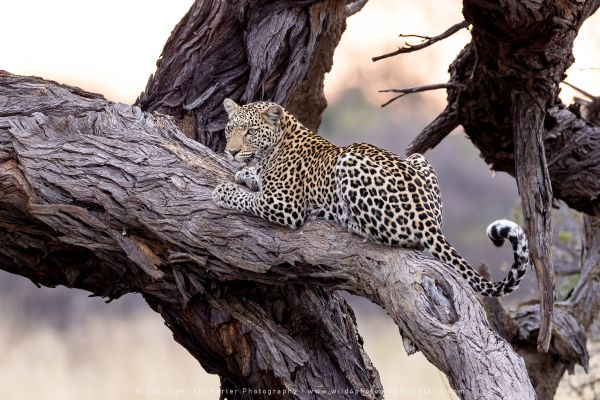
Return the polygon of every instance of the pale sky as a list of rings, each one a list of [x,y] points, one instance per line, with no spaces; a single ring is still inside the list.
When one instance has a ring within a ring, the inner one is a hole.
[[[144,88],[149,75],[155,71],[155,63],[170,32],[194,0],[106,0],[102,2],[87,2],[79,0],[21,0],[1,2],[0,9],[3,20],[0,26],[0,68],[16,74],[35,75],[82,87],[87,90],[102,93],[110,99],[131,104]],[[448,79],[447,69],[450,62],[469,39],[469,32],[465,30],[425,50],[373,63],[371,57],[393,50],[405,40],[397,37],[399,33],[438,34],[453,24],[462,20],[460,0],[420,0],[371,0],[361,12],[348,20],[348,27],[336,52],[333,71],[326,77],[326,94],[331,101],[345,88],[358,85],[364,87],[370,101],[381,105],[389,96],[378,93],[379,89],[394,88],[444,82]],[[568,72],[568,81],[600,96],[600,13],[585,23],[575,44],[576,62]],[[425,95],[436,109],[444,105],[445,91],[437,91]],[[563,87],[563,99],[569,101],[573,94],[571,89]]]

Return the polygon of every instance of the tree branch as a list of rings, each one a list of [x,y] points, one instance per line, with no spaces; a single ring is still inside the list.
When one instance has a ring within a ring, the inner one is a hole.
[[[552,225],[551,221],[552,189],[545,154],[543,142],[543,123],[545,116],[545,104],[547,100],[541,93],[530,93],[517,90],[513,93],[513,112],[516,180],[521,198],[526,231],[529,242],[530,257],[537,276],[540,296],[541,322],[538,340],[538,351],[547,352],[550,345],[552,317],[554,301],[555,285],[551,251],[552,245]]]
[[[222,99],[241,90],[249,96],[247,100],[274,100],[287,99],[287,109],[293,111],[305,125],[317,131],[326,102],[323,89],[324,76],[331,68],[334,50],[345,27],[345,1],[304,1],[300,2],[274,1],[209,2],[197,0],[172,34],[160,57],[157,72],[149,80],[146,91],[140,97],[140,104],[144,110],[158,110],[173,115],[179,126],[187,135],[217,151],[224,143],[223,130],[226,119],[222,107]],[[280,326],[286,332],[296,332],[299,325],[311,326],[315,329],[302,329],[294,338],[314,350],[309,367],[323,376],[322,382],[328,381],[337,387],[360,388],[354,382],[367,382],[375,395],[381,384],[364,351],[354,318],[346,318],[348,307],[343,297],[331,292],[301,287],[286,291],[283,287],[274,293],[251,282],[244,284],[247,292],[254,286],[256,302],[267,305],[261,313],[245,308],[245,320],[253,318],[266,326]],[[233,337],[262,335],[260,325],[246,324],[242,323],[228,324],[228,334]],[[220,379],[227,388],[235,385],[236,379],[226,372]],[[234,307],[229,303],[240,302],[236,307],[247,307],[244,298],[229,300],[227,307]],[[255,373],[269,379],[270,370],[260,370]],[[251,341],[246,352],[259,355]],[[330,333],[333,326],[349,336]],[[203,312],[211,316],[215,307],[209,306]],[[276,306],[269,306],[270,299],[276,299]],[[318,385],[319,380],[310,380],[307,383]],[[366,371],[357,377],[357,371]],[[205,286],[201,291],[211,290]]]
[[[366,4],[367,4],[368,0],[356,0],[346,5],[346,16],[351,16],[361,11]]]
[[[482,3],[477,1],[465,0],[463,10],[466,20],[473,24],[472,41],[461,53],[450,67],[451,81],[464,83],[459,95],[449,100],[460,113],[460,123],[469,137],[481,152],[483,158],[493,169],[515,175],[512,91],[516,88],[535,91],[544,95],[547,101],[543,106],[545,114],[543,140],[554,197],[563,200],[572,208],[593,215],[600,213],[600,161],[600,129],[564,107],[557,98],[558,88],[566,70],[573,61],[571,50],[579,28],[588,15],[582,12],[591,2],[569,4],[549,3],[539,9],[539,15],[528,7],[530,2],[501,4],[495,0]],[[534,31],[536,39],[525,42],[522,38],[530,38]],[[561,18],[565,21],[557,25],[550,22]],[[473,48],[477,48],[478,57],[476,62]],[[510,50],[520,45],[518,52]]]
[[[598,121],[600,107],[591,108],[587,122],[577,110],[564,107],[558,98],[558,87],[573,60],[572,49],[574,40],[583,22],[599,8],[600,1],[560,2],[477,0],[463,0],[464,19],[471,24],[472,41],[459,54],[449,68],[450,82],[462,84],[448,88],[448,103],[446,109],[412,143],[407,152],[423,152],[436,145],[456,126],[462,125],[467,135],[481,152],[481,156],[494,169],[517,176],[527,218],[532,220],[528,225],[538,258],[537,269],[541,277],[540,286],[552,289],[553,276],[547,261],[549,242],[544,242],[543,237],[549,238],[551,230],[549,214],[552,198],[562,199],[572,208],[596,216],[600,215],[600,127],[588,121]],[[584,276],[590,283],[578,298],[579,307],[587,303],[583,313],[575,307],[565,309],[562,303],[557,304],[553,319],[553,335],[548,354],[534,352],[538,343],[547,348],[550,329],[548,313],[552,300],[551,289],[542,293],[543,313],[537,307],[528,307],[519,314],[511,316],[496,299],[484,299],[490,320],[524,357],[538,396],[542,399],[551,399],[564,372],[576,364],[587,365],[585,345],[586,315],[597,310],[598,290],[594,273]],[[415,51],[410,45],[399,52]],[[540,343],[534,340],[541,327]],[[522,93],[532,93],[529,99],[521,97]],[[576,288],[572,297],[581,292]],[[523,160],[530,165],[521,166]]]
[[[420,50],[429,46],[450,36],[454,34],[460,30],[469,26],[469,23],[466,21],[462,21],[462,22],[455,24],[439,35],[431,37],[427,36],[422,36],[410,34],[406,35],[401,34],[400,37],[417,37],[425,40],[421,43],[416,45],[412,45],[408,43],[405,43],[405,47],[402,47],[395,51],[379,56],[373,57],[372,60],[374,62],[401,54],[408,53]]]
[[[394,97],[389,100],[385,103],[380,106],[385,107],[394,101],[409,94],[427,91],[442,89],[446,89],[455,85],[451,83],[440,83],[438,84],[423,85],[414,87],[399,89],[388,89],[378,91],[381,93],[400,93],[400,95]]]
[[[464,398],[535,398],[523,361],[489,327],[481,306],[463,281],[438,262],[414,252],[382,246],[362,239],[324,221],[312,222],[295,231],[256,218],[216,207],[210,198],[213,186],[232,177],[232,166],[206,148],[185,138],[169,118],[143,113],[137,108],[82,97],[50,82],[4,75],[0,76],[0,102],[9,105],[0,118],[0,241],[0,267],[46,285],[66,284],[111,297],[138,290],[163,317],[178,339],[210,371],[227,376],[238,388],[269,389],[330,387],[332,382],[342,388],[362,390],[363,398],[377,398],[378,378],[373,373],[365,375],[359,371],[373,371],[367,358],[362,365],[343,365],[341,375],[312,371],[309,360],[324,348],[302,342],[303,332],[317,328],[337,341],[356,340],[356,332],[335,332],[334,326],[267,325],[255,316],[277,307],[278,290],[292,290],[296,285],[352,291],[384,307],[407,339],[448,376],[451,386]],[[230,324],[245,324],[250,334],[238,336],[239,329],[229,329]],[[344,364],[344,350],[328,365]],[[243,304],[227,300],[232,296],[245,296]],[[303,298],[300,304],[310,309],[311,299]],[[274,291],[272,299],[265,304],[265,292]],[[262,369],[272,374],[255,374]]]
[[[138,108],[109,103],[99,96],[80,96],[71,88],[36,79],[0,73],[0,102],[3,106],[0,122],[0,235],[3,245],[0,251],[0,268],[28,277],[39,284],[50,286],[62,285],[80,288],[110,299],[129,292],[140,292],[153,309],[162,315],[177,341],[196,357],[209,373],[218,373],[222,379],[239,389],[292,389],[298,391],[332,386],[350,390],[347,399],[380,398],[381,386],[377,373],[365,353],[350,309],[339,294],[312,287],[273,284],[266,288],[258,282],[219,282],[206,264],[218,269],[225,264],[204,252],[186,253],[168,237],[172,231],[184,229],[181,240],[206,244],[224,239],[210,236],[195,208],[203,206],[198,199],[210,204],[210,187],[200,192],[194,178],[200,172],[210,176],[214,169],[230,176],[230,166],[205,148],[183,137],[169,118],[144,114]],[[47,139],[50,153],[33,148]],[[229,234],[244,228],[239,224]],[[155,228],[146,229],[152,219]],[[206,165],[195,161],[202,156]],[[204,212],[211,216],[214,208]]]

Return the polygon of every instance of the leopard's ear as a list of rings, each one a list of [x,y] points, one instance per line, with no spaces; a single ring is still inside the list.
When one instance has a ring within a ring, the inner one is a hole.
[[[228,98],[225,98],[223,102],[223,105],[229,117],[230,116],[231,116],[233,112],[235,112],[240,106],[232,100]]]
[[[275,104],[270,104],[262,113],[263,117],[269,122],[276,125],[280,122],[282,118],[284,113],[284,109],[279,105]]]

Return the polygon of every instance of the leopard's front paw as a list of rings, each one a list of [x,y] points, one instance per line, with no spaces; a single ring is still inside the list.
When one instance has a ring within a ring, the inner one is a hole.
[[[246,167],[245,167],[235,173],[235,182],[245,185],[253,191],[259,191],[260,188],[258,184],[257,179],[255,172]]]
[[[212,194],[213,200],[216,204],[222,207],[227,207],[227,208],[231,207],[231,200],[234,194],[236,193],[237,189],[236,185],[230,182],[226,182],[218,185],[214,190]]]

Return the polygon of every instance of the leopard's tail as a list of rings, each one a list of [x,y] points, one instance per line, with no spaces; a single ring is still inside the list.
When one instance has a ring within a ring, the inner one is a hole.
[[[529,264],[529,255],[527,239],[521,227],[512,221],[506,220],[497,220],[488,226],[486,231],[489,238],[496,246],[500,247],[506,239],[511,243],[514,254],[514,261],[510,270],[507,275],[502,281],[496,282],[491,282],[483,277],[469,265],[467,261],[450,245],[445,237],[440,233],[434,237],[433,241],[425,241],[424,246],[429,249],[434,256],[443,262],[449,264],[455,268],[470,285],[475,291],[485,296],[502,296],[510,293],[517,288],[525,273]]]

